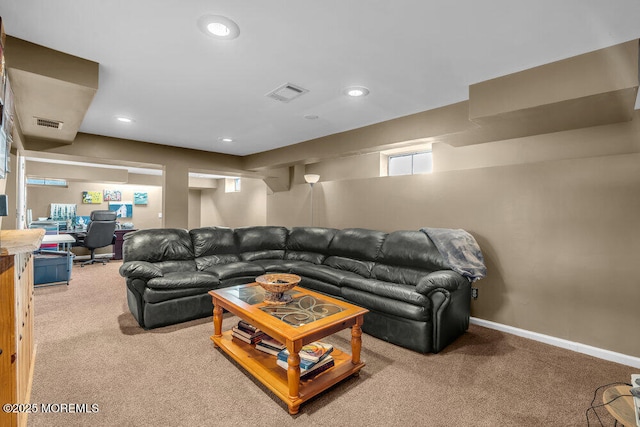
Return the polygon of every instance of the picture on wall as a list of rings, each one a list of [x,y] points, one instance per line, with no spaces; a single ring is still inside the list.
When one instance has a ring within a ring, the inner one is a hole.
[[[148,193],[146,192],[134,192],[134,204],[137,205],[147,205],[148,203]]]
[[[78,226],[82,228],[82,229],[86,229],[86,228],[90,222],[90,216],[82,216],[78,215],[77,217],[76,215],[76,226]]]
[[[109,202],[109,210],[116,212],[116,216],[119,218],[131,218],[133,210],[133,202]]]
[[[103,200],[106,201],[121,201],[121,192],[117,190],[108,190],[104,189],[104,195]]]
[[[102,203],[102,192],[100,191],[83,191],[82,194],[82,203],[85,204],[98,204]]]

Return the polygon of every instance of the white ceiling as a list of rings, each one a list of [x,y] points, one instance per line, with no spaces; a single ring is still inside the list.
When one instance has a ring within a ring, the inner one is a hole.
[[[129,0],[0,0],[0,13],[8,35],[100,63],[99,89],[81,127],[82,132],[239,155],[255,153],[466,100],[468,85],[640,37],[640,0],[546,0],[526,1],[500,0],[387,0],[207,1]],[[197,28],[198,17],[206,14],[225,15],[240,26],[240,37],[227,41],[207,37]],[[286,82],[300,86],[310,91],[287,104],[264,96]],[[341,92],[349,85],[363,85],[371,91],[366,98],[348,98]],[[115,121],[117,114],[136,119],[128,125]],[[218,141],[219,137],[234,137],[232,144]],[[304,115],[318,115],[316,120],[305,119]]]

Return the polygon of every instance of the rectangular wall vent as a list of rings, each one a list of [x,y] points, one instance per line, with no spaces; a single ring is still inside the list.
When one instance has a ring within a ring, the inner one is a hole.
[[[266,96],[281,102],[289,102],[294,99],[308,92],[308,90],[296,85],[289,83],[287,83],[266,94]]]
[[[49,119],[40,118],[34,117],[37,126],[50,128],[55,129],[60,129],[62,128],[63,122],[58,121]]]

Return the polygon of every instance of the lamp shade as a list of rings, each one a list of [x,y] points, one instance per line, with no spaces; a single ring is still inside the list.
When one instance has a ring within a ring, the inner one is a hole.
[[[314,184],[318,182],[320,177],[320,175],[314,174],[305,174],[304,177],[305,181],[310,184]]]

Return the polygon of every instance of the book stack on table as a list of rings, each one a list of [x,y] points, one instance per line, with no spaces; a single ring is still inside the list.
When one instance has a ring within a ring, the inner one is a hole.
[[[251,344],[255,344],[260,342],[266,334],[259,329],[255,327],[247,322],[240,320],[237,325],[232,327],[232,336],[244,342]]]
[[[334,347],[330,344],[317,341],[303,346],[299,353],[300,361],[300,380],[306,380],[334,366],[335,362],[331,355]],[[277,365],[288,370],[288,363],[289,351],[285,348],[277,354]]]

